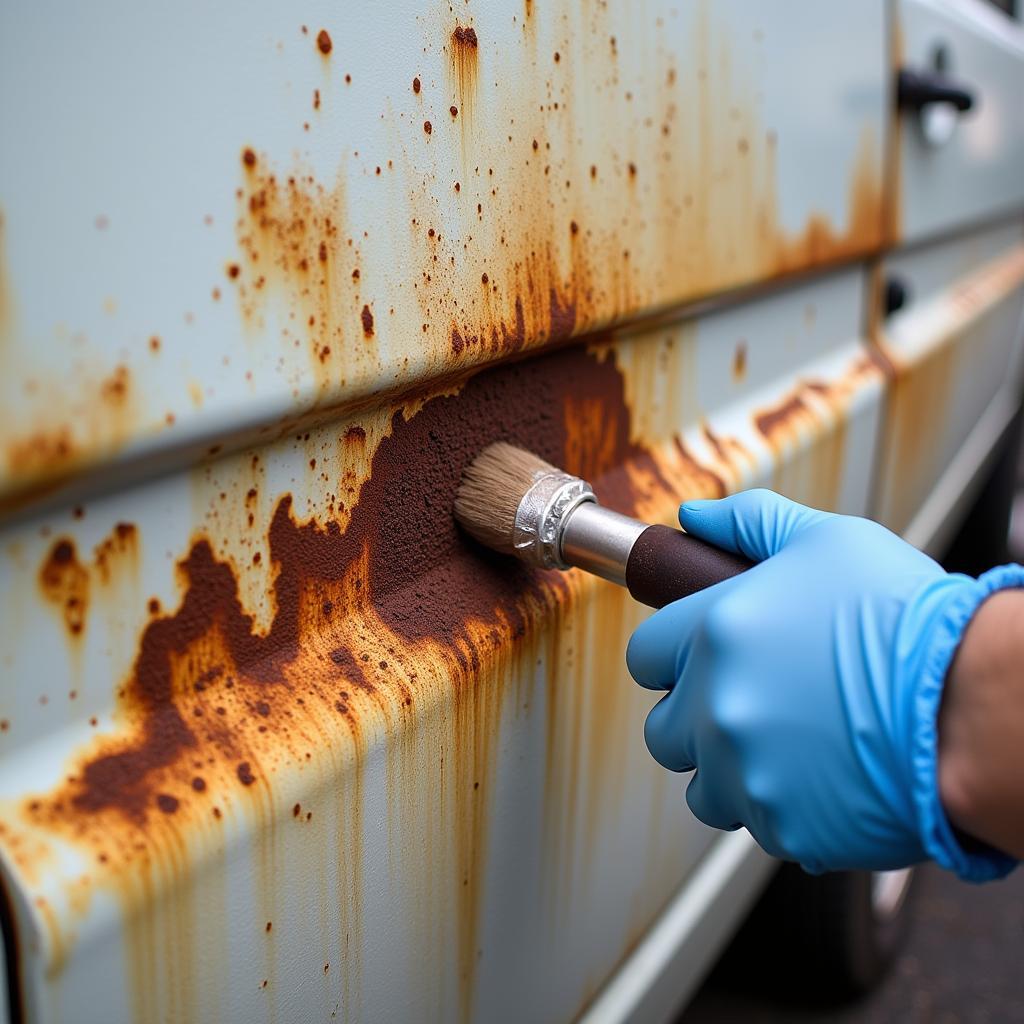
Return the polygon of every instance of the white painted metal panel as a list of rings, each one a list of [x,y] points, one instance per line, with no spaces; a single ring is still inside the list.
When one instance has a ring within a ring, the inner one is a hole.
[[[0,487],[8,505],[114,486],[162,467],[185,465],[213,446],[237,445],[280,432],[281,426],[564,336],[755,281],[865,253],[880,244],[886,99],[885,3],[786,1],[767,11],[739,0],[709,4],[656,1],[582,8],[572,3],[339,5],[317,0],[300,11],[268,3],[67,5],[25,0],[0,9],[0,203],[6,302],[0,324]]]
[[[1011,216],[1024,205],[1024,27],[982,0],[900,0],[898,7],[898,54],[901,66],[921,71],[933,69],[938,51],[946,55],[946,73],[972,90],[977,100],[975,107],[960,118],[949,142],[937,146],[928,144],[914,116],[904,114],[898,142],[900,163],[899,229],[902,239],[914,241],[998,216]]]

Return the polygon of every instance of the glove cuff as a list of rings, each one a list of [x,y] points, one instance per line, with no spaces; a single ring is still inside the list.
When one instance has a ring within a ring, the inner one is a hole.
[[[912,794],[922,843],[926,854],[940,865],[968,881],[981,882],[1003,877],[1016,866],[1017,860],[993,848],[984,846],[967,850],[961,844],[947,818],[939,796],[937,763],[938,757],[938,715],[945,679],[964,632],[981,603],[992,594],[1002,589],[1024,587],[1024,566],[1004,565],[990,570],[977,579],[954,575],[945,578],[947,584],[928,617],[932,621],[915,660],[914,702],[912,718],[911,767]]]

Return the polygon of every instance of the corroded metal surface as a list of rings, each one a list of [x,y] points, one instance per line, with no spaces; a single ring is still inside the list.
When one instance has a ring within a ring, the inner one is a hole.
[[[121,979],[96,1006],[106,1015],[215,1018],[228,1007],[250,1020],[285,1012],[297,984],[311,1015],[402,1017],[414,1003],[420,1019],[562,1018],[580,1007],[700,856],[710,836],[687,817],[673,781],[649,761],[641,741],[645,697],[627,684],[620,654],[640,611],[621,591],[593,580],[508,569],[460,545],[445,507],[462,464],[490,437],[511,436],[592,480],[609,505],[666,520],[679,496],[714,495],[808,461],[789,488],[806,499],[856,510],[864,492],[857,459],[843,460],[848,430],[869,450],[881,380],[852,327],[862,303],[861,275],[853,272],[733,312],[512,365],[201,467],[9,532],[3,598],[33,592],[31,650],[16,615],[5,626],[6,678],[50,681],[3,693],[3,847],[30,947],[25,988],[41,1015],[58,1015],[101,972]],[[797,383],[785,360],[809,374]]]
[[[883,173],[888,64],[883,3],[790,4],[784,33],[739,3],[664,5],[652,2],[613,9],[539,4],[305,12],[221,8],[165,16],[150,6],[120,12],[103,33],[68,11],[59,33],[44,6],[3,9],[0,105],[7,144],[0,149],[0,480],[6,516],[0,554],[0,871],[17,941],[16,989],[32,1019],[563,1020],[580,1011],[699,862],[712,837],[686,813],[678,781],[653,765],[641,742],[648,695],[627,683],[621,652],[642,612],[619,589],[577,574],[534,573],[483,554],[455,533],[450,502],[461,469],[489,440],[514,440],[591,481],[609,506],[670,523],[678,500],[765,482],[820,507],[871,512],[876,451],[888,450],[898,520],[924,493],[897,425],[928,404],[897,326],[877,322],[878,252],[895,228]],[[930,315],[968,336],[1019,289],[1020,253],[1004,245],[974,278],[961,269]],[[736,303],[728,290],[805,270],[817,271]],[[716,294],[723,308],[688,317],[686,303]],[[66,188],[66,148],[76,150],[76,188]]]

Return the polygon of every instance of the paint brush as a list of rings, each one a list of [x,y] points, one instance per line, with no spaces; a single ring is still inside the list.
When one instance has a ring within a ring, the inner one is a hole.
[[[555,467],[529,452],[500,441],[485,448],[465,470],[454,503],[455,518],[478,542],[500,553],[509,554],[534,567],[566,569],[574,566],[626,587],[638,602],[657,608],[745,571],[754,564],[745,558],[723,550],[676,529],[645,523],[600,506],[590,484]]]

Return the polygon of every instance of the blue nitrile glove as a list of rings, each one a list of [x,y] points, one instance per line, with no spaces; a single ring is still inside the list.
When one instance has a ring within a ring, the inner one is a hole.
[[[670,691],[649,713],[644,734],[651,754],[674,772],[697,768],[685,794],[690,808],[704,823],[724,830],[745,826],[765,850],[815,872],[843,868],[887,869],[905,866],[929,857],[967,879],[982,880],[1004,875],[1016,862],[994,850],[965,850],[955,837],[938,799],[936,718],[945,676],[965,627],[983,598],[1003,587],[1024,585],[1024,569],[1014,565],[991,570],[979,579],[945,572],[937,563],[873,521],[812,510],[766,490],[754,490],[716,501],[693,501],[680,507],[680,524],[691,534],[760,562],[750,571],[661,609],[635,631],[626,654],[629,671],[642,686]]]

